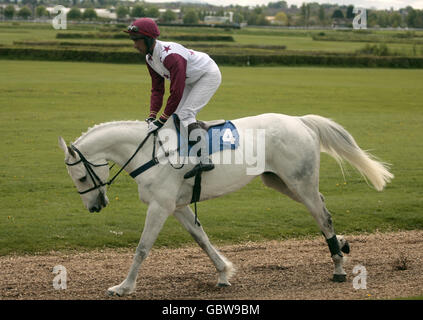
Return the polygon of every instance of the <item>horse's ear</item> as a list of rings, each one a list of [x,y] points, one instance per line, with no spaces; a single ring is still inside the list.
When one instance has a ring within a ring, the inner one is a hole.
[[[68,152],[68,151],[66,143],[64,139],[60,136],[59,136],[58,140],[59,146],[65,153],[66,155]]]
[[[65,141],[60,135],[59,138],[59,147],[64,151],[65,155],[65,157],[68,157],[69,155],[75,158],[76,156],[76,154],[74,150],[68,146],[67,146]]]

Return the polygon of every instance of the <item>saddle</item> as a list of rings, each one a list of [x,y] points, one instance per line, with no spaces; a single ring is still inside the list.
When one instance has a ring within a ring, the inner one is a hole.
[[[202,121],[201,120],[197,121],[203,130],[208,131],[210,128],[225,124],[226,122],[226,120],[220,119],[221,120]],[[181,126],[180,120],[178,116],[175,114],[173,115],[175,127],[179,130],[180,130]]]
[[[222,125],[226,123],[226,120],[222,119],[218,120],[204,121],[197,121],[202,128],[206,131],[208,131],[210,128]]]
[[[221,119],[222,120],[202,121],[197,121],[201,128],[207,132],[211,129],[216,127],[217,133],[220,134],[219,141],[218,145],[213,147],[212,138],[212,134],[210,134],[209,147],[209,154],[221,150],[229,148],[232,149],[236,149],[239,145],[239,136],[235,127],[232,122]],[[201,177],[202,172],[200,170],[195,177],[191,201],[191,203],[194,203],[195,209],[195,224],[198,226],[202,226],[198,220],[197,211],[197,203],[200,199],[201,191]],[[182,139],[181,136],[187,139],[188,131],[181,123],[179,118],[176,114],[172,114],[173,118],[175,127],[179,134],[178,139]],[[227,130],[230,134],[230,136],[233,140],[228,141],[222,137],[222,132],[227,132]],[[178,150],[180,147],[180,141],[178,140]]]
[[[208,134],[209,139],[208,144],[209,149],[208,151],[210,155],[216,152],[221,151],[225,149],[234,149],[238,148],[239,144],[239,135],[237,129],[231,121],[227,121],[223,120],[201,121],[196,121],[200,126],[200,128],[205,130]],[[178,149],[181,154],[185,156],[188,154],[192,146],[193,145],[188,141],[188,150],[186,147],[182,147],[181,139],[188,140],[188,132],[187,128],[182,125],[179,118],[175,113],[172,116],[174,123],[178,136]]]

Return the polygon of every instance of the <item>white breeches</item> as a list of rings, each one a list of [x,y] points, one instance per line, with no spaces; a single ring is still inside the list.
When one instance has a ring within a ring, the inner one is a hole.
[[[215,93],[220,85],[221,81],[221,74],[219,69],[216,64],[215,67],[203,75],[200,79],[195,82],[190,84],[186,84],[182,98],[175,113],[178,115],[182,124],[186,127],[190,124],[196,122],[196,115],[209,101]]]

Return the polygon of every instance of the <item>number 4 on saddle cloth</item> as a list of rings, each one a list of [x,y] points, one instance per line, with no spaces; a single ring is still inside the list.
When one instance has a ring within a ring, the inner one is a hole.
[[[208,135],[208,147],[209,155],[227,149],[236,149],[239,145],[239,136],[238,131],[232,121],[218,120],[206,122],[201,121],[197,121],[203,129],[207,131]],[[184,157],[190,155],[190,151],[193,145],[188,143],[188,135],[186,127],[181,130],[180,120],[177,115],[173,114],[174,123],[177,133],[179,155]],[[201,189],[201,171],[199,171],[195,177],[191,202],[195,204],[195,223],[197,226],[201,226],[198,220],[197,213],[197,203],[200,199]],[[185,139],[186,142],[181,145],[181,140]]]
[[[206,121],[208,122],[198,121],[198,122],[202,128],[208,132],[208,139],[209,155],[227,149],[237,149],[239,145],[239,136],[238,131],[234,124],[230,121],[220,120],[216,120],[214,121]],[[172,115],[177,133],[178,139],[178,148],[180,156],[188,156],[191,149],[193,145],[185,143],[181,145],[181,138],[188,140],[186,131],[181,133],[180,126],[180,121],[177,115],[174,114]]]

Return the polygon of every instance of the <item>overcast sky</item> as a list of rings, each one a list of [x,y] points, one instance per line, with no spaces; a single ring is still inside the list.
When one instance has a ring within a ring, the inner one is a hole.
[[[293,4],[300,5],[304,2],[310,2],[327,3],[345,5],[351,5],[360,6],[366,8],[389,9],[392,7],[395,9],[404,8],[409,5],[416,9],[423,9],[423,0],[318,0],[314,1],[302,0],[286,0],[289,6]],[[260,4],[258,5],[266,4],[270,2],[276,2],[279,0],[201,0],[195,1],[192,2],[206,2],[210,4],[217,5],[224,5],[237,4],[242,6],[255,5]],[[156,3],[161,2],[177,2],[178,0],[169,1],[163,0],[146,0],[146,2]]]

